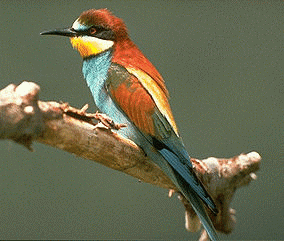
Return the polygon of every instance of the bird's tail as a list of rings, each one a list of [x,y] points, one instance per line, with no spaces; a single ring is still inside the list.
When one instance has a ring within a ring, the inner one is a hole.
[[[165,174],[169,177],[179,190],[191,204],[194,210],[198,216],[201,221],[211,240],[219,240],[218,236],[212,223],[206,212],[203,202],[207,204],[210,209],[215,213],[217,213],[217,209],[213,201],[207,192],[204,188],[202,184],[198,179],[192,169],[192,164],[189,157],[180,140],[176,141],[172,139],[167,141],[160,142],[156,140],[154,143],[155,148],[153,148],[153,144],[147,141],[143,142],[141,146],[142,146],[144,151],[152,160],[156,164],[162,169]],[[178,151],[180,150],[184,152]]]
[[[209,217],[208,216],[202,201],[196,192],[174,168],[166,161],[168,157],[163,157],[165,153],[161,153],[161,150],[155,151],[151,147],[144,145],[144,150],[149,156],[169,177],[180,191],[191,204],[194,210],[198,216],[201,221],[211,240],[215,241],[219,239],[216,232],[214,227]]]
[[[211,197],[204,193],[203,186],[199,181],[195,184],[197,178],[193,172],[189,177],[190,183],[172,166],[172,163],[179,162],[179,157],[166,149],[157,151],[168,161],[169,165],[168,168],[164,170],[169,175],[171,179],[180,191],[191,204],[194,210],[198,216],[201,221],[211,240],[215,241],[219,239],[216,232],[214,227],[204,207],[203,202],[207,204],[208,202],[203,201],[209,201],[209,208],[213,205],[212,211],[216,211],[213,213],[217,213],[217,208],[213,207],[215,206]],[[202,201],[201,197],[205,198]]]
[[[191,204],[194,210],[198,216],[201,221],[211,240],[219,240],[218,236],[212,223],[206,211],[203,203],[200,198],[192,188],[188,184],[184,182],[183,178],[175,171],[173,169],[173,172],[175,172],[177,184],[176,182],[175,184],[179,189],[181,192]]]

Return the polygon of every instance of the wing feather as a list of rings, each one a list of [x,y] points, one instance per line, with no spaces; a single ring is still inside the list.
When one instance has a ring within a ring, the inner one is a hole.
[[[163,123],[168,124],[164,122],[166,121],[169,123],[171,127],[174,131],[177,136],[179,136],[178,130],[172,113],[168,99],[168,96],[159,85],[153,78],[143,71],[139,69],[130,67],[127,67],[128,72],[135,76],[139,82],[144,88],[147,93],[151,96],[152,100],[157,108],[157,114],[161,121],[159,124]]]
[[[178,132],[176,124],[174,120],[168,100],[168,96],[150,76],[141,70],[132,68],[125,68],[118,64],[113,63],[110,69],[107,84],[108,89],[118,105],[135,124],[143,132],[159,139],[167,138],[173,130],[178,137]]]
[[[152,143],[169,164],[190,187],[195,193],[199,195],[204,202],[210,207],[212,211],[217,212],[216,206],[204,187],[193,171],[189,155],[185,149],[180,137],[178,136],[176,127],[167,98],[159,89],[154,80],[151,80],[149,76],[138,69],[135,73],[134,69],[129,70],[128,68],[124,69],[128,74],[123,73],[124,78],[119,78],[123,68],[122,66],[115,66],[120,68],[120,72],[113,69],[115,77],[110,71],[109,76],[108,88],[112,97],[129,118],[139,129],[141,131],[151,136],[155,143]],[[180,186],[182,190],[186,186]]]
[[[192,204],[194,209],[202,221],[212,240],[217,240],[217,236],[213,226],[203,207],[201,200],[214,212],[217,213],[217,208],[212,199],[207,192],[203,185],[196,176],[192,168],[189,156],[178,134],[176,126],[171,111],[167,97],[156,82],[151,77],[141,70],[130,68],[126,68],[117,64],[112,64],[107,81],[107,87],[113,99],[127,116],[145,136],[152,137],[152,144],[161,155],[164,162],[159,159],[155,160],[155,155],[153,161],[157,163],[171,178],[179,189]],[[151,154],[152,150],[146,154]]]
[[[153,121],[152,116],[155,110],[156,105],[152,98],[139,81],[136,77],[128,73],[128,77],[123,73],[124,78],[122,79],[117,76],[117,78],[112,78],[112,73],[109,73],[111,81],[108,81],[107,85],[110,92],[116,102],[119,106],[134,123],[139,129],[145,133],[155,136],[156,135]],[[116,74],[121,73],[121,71],[119,72],[116,71]]]

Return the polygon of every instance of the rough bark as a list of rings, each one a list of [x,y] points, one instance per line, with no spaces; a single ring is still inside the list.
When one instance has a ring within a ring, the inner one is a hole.
[[[32,142],[39,142],[70,152],[86,159],[92,160],[108,167],[128,174],[145,182],[170,190],[169,197],[174,192],[178,192],[169,178],[152,162],[148,159],[140,148],[131,141],[124,138],[111,129],[127,128],[121,123],[114,123],[104,115],[98,114],[87,114],[85,106],[80,110],[71,107],[66,104],[61,104],[54,102],[45,102],[38,100],[39,86],[31,82],[23,82],[18,86],[11,84],[4,89],[0,91],[0,139],[9,139],[23,145],[32,150]],[[223,233],[231,233],[236,222],[235,211],[229,206],[236,190],[241,187],[249,184],[251,180],[256,179],[255,172],[259,169],[261,157],[258,153],[252,152],[227,159],[211,157],[203,160],[192,158],[193,165],[198,176],[207,188],[220,212],[215,216],[208,211],[217,230]],[[200,222],[188,201],[179,193],[179,198],[184,205],[186,212],[186,229],[193,232],[200,230]],[[203,230],[200,240],[208,240],[207,233]],[[100,123],[94,124],[94,119],[99,119]]]

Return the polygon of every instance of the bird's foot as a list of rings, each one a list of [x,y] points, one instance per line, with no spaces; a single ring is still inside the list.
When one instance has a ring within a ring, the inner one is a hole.
[[[102,123],[106,128],[111,129],[119,130],[122,128],[127,127],[127,125],[125,124],[120,124],[116,123],[109,117],[105,114],[97,112],[95,114],[89,113],[85,113],[89,106],[90,105],[86,104],[80,109],[77,109],[70,106],[69,105],[68,103],[62,103],[61,105],[61,109],[68,115],[85,121],[89,123],[94,124],[93,119],[95,119],[99,121],[99,123]]]
[[[105,114],[96,112],[94,115],[95,120],[96,119],[109,129],[121,130],[119,129],[123,128],[128,126],[125,124],[119,124],[115,123],[112,119]]]

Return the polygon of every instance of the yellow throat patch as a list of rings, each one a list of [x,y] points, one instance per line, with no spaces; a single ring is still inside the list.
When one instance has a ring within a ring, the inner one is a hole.
[[[73,48],[77,49],[81,56],[84,58],[88,57],[92,55],[96,55],[112,47],[114,43],[113,41],[107,40],[103,40],[95,37],[87,36],[80,36],[78,37],[74,37],[70,38],[70,41],[73,47]]]

